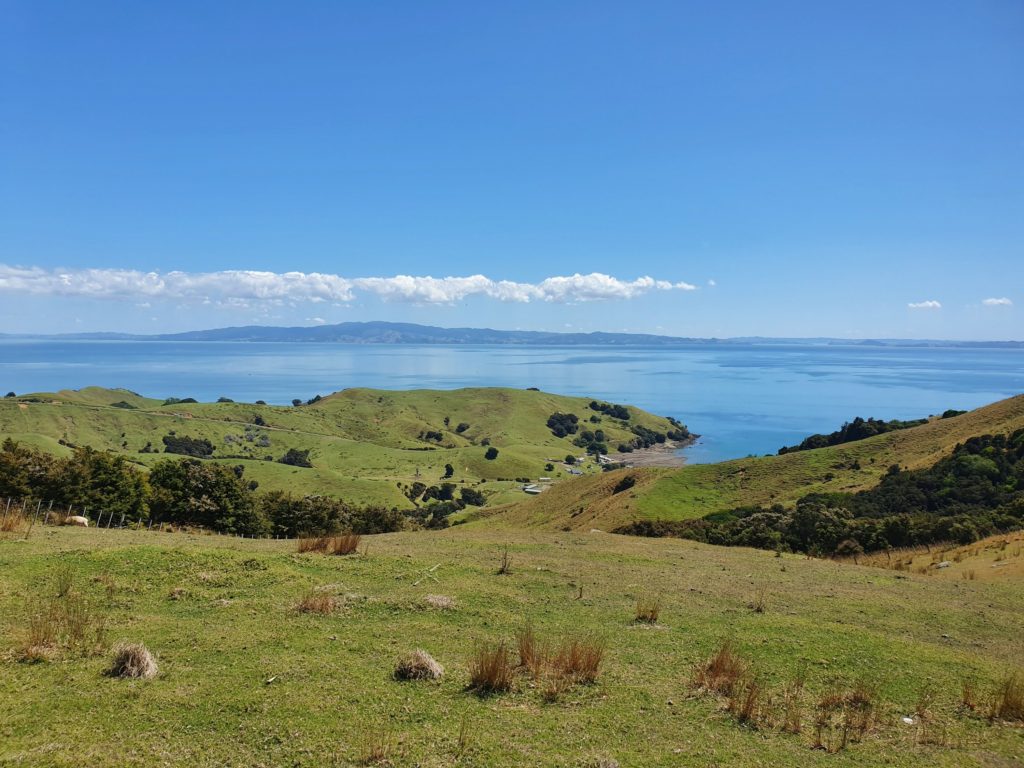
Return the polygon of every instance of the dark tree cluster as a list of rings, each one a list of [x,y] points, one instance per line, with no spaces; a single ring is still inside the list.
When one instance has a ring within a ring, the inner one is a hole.
[[[433,430],[429,430],[420,433],[419,438],[423,440],[438,442],[442,440],[444,436],[442,432]]]
[[[847,550],[872,551],[949,541],[966,545],[983,537],[1024,528],[1024,429],[1009,435],[986,435],[969,439],[955,448],[952,454],[926,469],[905,472],[895,465],[889,468],[875,488],[857,493],[812,493],[800,499],[792,510],[781,506],[740,508],[709,515],[701,519],[681,522],[637,522],[619,531],[647,535],[674,535],[712,543],[831,555],[843,544]]]
[[[200,458],[209,458],[214,452],[214,445],[207,438],[194,438],[171,433],[161,438],[165,448],[165,452]]]
[[[125,401],[119,401],[111,404],[111,407],[119,408],[124,409],[137,409],[137,407]]]
[[[284,455],[279,458],[278,462],[283,464],[305,468],[312,468],[313,466],[309,457],[310,449],[305,449],[289,448]]]
[[[885,421],[872,418],[865,419],[857,417],[851,422],[847,422],[838,430],[829,434],[814,434],[804,439],[799,445],[779,448],[778,455],[837,445],[860,440],[877,435],[918,426],[927,423],[927,419],[922,419],[903,421],[897,420]]]
[[[557,412],[549,417],[546,424],[556,438],[562,438],[572,434],[576,434],[579,428],[578,426],[579,418],[574,414],[568,414]]]
[[[600,429],[593,431],[585,429],[580,432],[578,437],[573,440],[573,444],[585,449],[588,454],[607,454],[608,450],[605,433]]]
[[[163,401],[162,405],[164,406],[182,404],[193,404],[199,402],[194,398],[188,397],[184,398],[168,397]]]
[[[191,459],[167,459],[157,462],[147,476],[123,456],[86,447],[75,448],[71,456],[61,459],[7,439],[0,446],[0,496],[42,499],[65,509],[68,505],[93,517],[110,514],[118,521],[123,518],[126,524],[151,521],[200,526],[234,534],[299,536],[351,532],[367,534],[401,530],[408,520],[401,511],[377,506],[355,507],[337,499],[319,496],[294,497],[281,493],[257,494],[257,482],[245,479],[244,467]]]
[[[591,401],[589,405],[591,409],[605,414],[611,417],[626,421],[630,419],[630,414],[628,410],[625,406],[616,404],[602,403],[595,401]]]

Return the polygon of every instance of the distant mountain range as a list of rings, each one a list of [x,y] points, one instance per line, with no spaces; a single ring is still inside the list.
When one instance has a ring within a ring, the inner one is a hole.
[[[82,333],[49,335],[29,334],[0,334],[0,338],[23,338],[69,340],[99,340],[205,342],[314,342],[348,344],[461,344],[571,346],[628,346],[759,345],[792,345],[796,344],[895,347],[1024,348],[1023,341],[959,341],[892,339],[785,338],[743,337],[724,339],[708,339],[625,333],[566,333],[531,331],[513,331],[471,328],[445,328],[407,323],[375,322],[354,322],[306,327],[244,326],[169,334]]]

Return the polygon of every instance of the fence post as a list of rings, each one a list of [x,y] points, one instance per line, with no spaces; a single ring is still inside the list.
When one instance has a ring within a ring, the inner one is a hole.
[[[112,522],[113,515],[114,513],[112,509],[111,511],[108,518],[107,529],[109,530],[111,526]]]
[[[44,526],[48,524],[48,521],[52,510],[53,502],[52,499],[49,503],[47,511],[44,517]]]
[[[126,513],[123,512],[121,516],[119,524],[119,528],[123,528],[124,526],[124,521]]]
[[[38,517],[41,504],[41,499],[37,503],[37,507],[32,520],[24,538],[27,540],[36,521]]]
[[[0,524],[0,528],[5,527],[8,514],[11,504],[11,497],[8,497],[3,519],[3,523]]]

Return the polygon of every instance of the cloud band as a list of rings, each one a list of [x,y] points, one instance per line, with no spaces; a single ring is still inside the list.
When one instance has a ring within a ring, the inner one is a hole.
[[[646,276],[628,281],[600,273],[549,277],[537,283],[494,280],[483,275],[455,277],[408,276],[346,278],[335,274],[238,270],[201,273],[174,271],[162,273],[115,269],[52,270],[35,267],[15,267],[0,265],[0,293],[42,296],[63,296],[134,301],[165,300],[233,304],[264,301],[323,302],[348,303],[360,293],[374,295],[384,300],[428,304],[449,304],[468,298],[478,296],[505,302],[525,303],[535,301],[566,303],[633,298],[651,291],[694,291],[697,287],[689,283],[658,280]]]

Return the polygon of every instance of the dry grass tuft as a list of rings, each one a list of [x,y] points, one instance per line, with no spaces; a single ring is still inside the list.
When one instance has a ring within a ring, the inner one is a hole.
[[[173,587],[168,594],[168,599],[175,601],[179,601],[185,599],[190,595],[187,589],[183,587]]]
[[[361,535],[357,534],[345,534],[331,538],[328,553],[336,555],[348,555],[356,553],[361,542]]]
[[[336,597],[326,592],[320,590],[312,589],[305,594],[300,600],[295,609],[301,613],[312,613],[325,615],[333,613],[339,606],[339,602]]]
[[[753,600],[750,602],[749,607],[754,613],[762,614],[766,612],[768,604],[768,588],[765,583],[757,587]]]
[[[503,550],[502,556],[500,562],[499,567],[496,573],[499,575],[510,575],[512,572],[512,560],[509,554],[508,546],[506,545]]]
[[[534,679],[539,679],[543,673],[544,669],[548,662],[548,652],[539,642],[531,624],[527,624],[525,628],[517,634],[516,639],[520,667],[527,669]]]
[[[326,552],[328,547],[328,543],[331,537],[324,536],[322,537],[311,537],[301,538],[297,540],[297,550],[299,553],[318,552]]]
[[[694,669],[691,681],[693,687],[709,692],[731,696],[738,683],[744,678],[748,671],[749,665],[735,650],[731,639],[724,639],[713,655],[703,662],[698,664]]]
[[[317,552],[325,554],[346,555],[356,553],[361,542],[361,535],[357,534],[341,534],[343,535],[302,538],[297,541],[297,551],[300,553]]]
[[[443,595],[428,594],[423,598],[425,603],[430,607],[441,610],[452,610],[456,608],[456,602],[454,598]]]
[[[384,730],[376,729],[365,734],[362,753],[358,761],[360,765],[371,765],[390,764],[390,759],[394,751],[394,740],[391,734]]]
[[[823,695],[819,700],[816,707],[814,748],[833,753],[841,751],[852,741],[859,741],[872,726],[875,712],[874,690],[862,680],[849,689],[834,687]]]
[[[661,600],[660,596],[655,596],[641,595],[637,600],[635,610],[634,623],[652,624],[656,624],[658,620],[662,606]]]
[[[27,528],[29,524],[29,519],[25,514],[23,509],[18,507],[13,507],[10,509],[5,509],[4,513],[0,513],[0,533],[17,533]]]
[[[106,674],[111,677],[141,679],[150,679],[156,676],[158,672],[158,666],[152,654],[144,645],[137,643],[121,643],[116,646],[114,659]]]
[[[995,688],[990,709],[990,718],[1008,721],[1024,722],[1024,675],[1018,670],[1005,675]]]
[[[753,676],[747,676],[740,680],[738,684],[732,685],[728,698],[727,709],[741,724],[756,724],[759,718],[764,691],[763,687],[757,678]]]
[[[551,665],[557,676],[579,683],[590,684],[595,682],[598,676],[600,665],[605,655],[605,646],[602,641],[591,639],[570,639],[562,642],[557,651],[552,657]]]
[[[393,673],[394,678],[401,681],[418,680],[437,680],[442,678],[444,674],[444,669],[430,654],[421,649],[416,649],[400,659]]]
[[[510,651],[503,641],[495,645],[480,644],[469,662],[470,678],[470,688],[484,694],[505,692],[511,689],[513,681],[514,671]]]
[[[54,583],[55,593],[58,598],[66,597],[71,591],[73,587],[75,574],[74,569],[68,564],[62,564],[55,569],[54,574]]]

